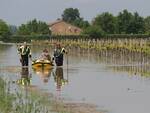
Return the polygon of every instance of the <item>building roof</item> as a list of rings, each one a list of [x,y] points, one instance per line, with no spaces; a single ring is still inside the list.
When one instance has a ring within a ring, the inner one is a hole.
[[[65,22],[62,20],[55,20],[57,21],[47,24],[50,26],[52,26],[61,22]]]
[[[64,35],[79,35],[82,30],[81,28],[77,27],[66,22],[62,20],[55,20],[57,21],[48,24],[52,32],[52,34],[58,34],[61,35],[59,34]]]

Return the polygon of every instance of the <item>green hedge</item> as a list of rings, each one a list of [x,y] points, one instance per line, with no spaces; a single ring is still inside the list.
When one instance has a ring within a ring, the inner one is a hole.
[[[132,39],[140,38],[144,38],[142,39],[147,38],[149,38],[150,36],[150,35],[146,34],[108,34],[104,36],[105,37],[94,38],[87,35],[70,35],[64,36],[66,35],[61,35],[51,36],[51,39],[59,39],[57,40],[62,39],[82,39],[80,38],[85,39],[111,39],[126,38],[130,38],[128,39],[134,38]]]
[[[52,34],[51,39],[59,39],[57,40],[62,39],[78,39],[85,38],[83,39],[90,38],[89,36],[85,35],[53,35]]]
[[[150,35],[146,34],[108,34],[110,35],[106,35],[106,38],[114,39],[115,38],[149,38],[150,36]]]
[[[9,37],[6,37],[4,38],[0,36],[0,41],[9,42],[23,42],[25,41],[30,42],[32,40],[45,40],[54,39],[58,40],[71,39],[75,40],[80,39],[87,39],[85,40],[92,39],[113,39],[124,38],[129,39],[127,38],[132,39],[132,38],[135,39],[140,38],[144,39],[146,38],[150,38],[150,35],[146,34],[111,34],[107,35],[103,36],[105,37],[98,38],[94,38],[87,35],[51,35],[53,36],[49,35],[13,35]]]
[[[7,42],[22,42],[26,41],[29,42],[34,39],[35,40],[45,40],[50,39],[50,35],[12,35],[11,37],[3,39],[2,41]]]

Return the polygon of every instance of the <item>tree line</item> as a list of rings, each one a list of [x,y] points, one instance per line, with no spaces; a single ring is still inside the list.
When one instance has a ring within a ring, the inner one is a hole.
[[[25,36],[29,37],[33,39],[41,37],[41,34],[44,38],[46,36],[44,35],[49,35],[51,34],[51,30],[50,32],[49,27],[46,22],[41,21],[37,21],[37,19],[32,19],[34,20],[29,21],[25,24],[22,24],[18,27],[13,25],[9,25],[4,21],[1,19],[0,20],[0,39],[2,40],[6,40],[6,41],[11,39],[14,38],[14,40],[20,40],[22,39],[18,39],[21,37],[25,39]]]
[[[108,12],[104,12],[100,14],[99,14],[94,18],[93,19],[91,23],[90,23],[82,18],[80,16],[79,10],[75,8],[76,9],[70,8],[66,8],[68,9],[65,9],[62,15],[62,19],[65,21],[77,26],[81,28],[83,28],[83,30],[82,34],[88,34],[92,36],[93,37],[103,36],[104,34],[108,35],[106,34],[150,34],[150,16],[144,17],[140,16],[137,12],[132,13],[125,9],[121,12],[119,12],[117,16],[115,16],[112,14]]]
[[[114,15],[108,12],[104,12],[100,14],[99,14],[94,18],[93,18],[91,22],[89,22],[82,17],[81,16],[79,10],[76,8],[66,8],[63,12],[60,18],[66,22],[81,28],[83,30],[81,34],[82,35],[87,35],[93,37],[101,37],[105,35],[108,35],[113,34],[111,35],[118,34],[132,34],[130,35],[137,34],[150,34],[150,16],[144,17],[140,16],[137,12],[132,13],[130,12],[126,9],[118,13],[118,15],[114,16]],[[0,19],[0,39],[3,38],[9,37],[13,35],[51,35],[51,30],[50,32],[49,27],[46,22],[40,21],[36,21],[38,20],[34,19],[28,22],[17,27],[13,25],[8,25],[4,20]]]

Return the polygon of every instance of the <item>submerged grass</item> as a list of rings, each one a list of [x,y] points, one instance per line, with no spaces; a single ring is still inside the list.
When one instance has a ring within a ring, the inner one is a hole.
[[[7,82],[2,79],[2,77],[0,77],[0,113],[102,113],[101,111],[97,111],[96,108],[96,106],[90,104],[80,103],[67,103],[63,101],[64,100],[57,97],[52,94],[46,93],[39,90],[35,87],[23,86],[19,87],[22,89],[20,90],[11,91],[11,86],[15,83],[9,82],[11,81]]]
[[[4,82],[2,78],[0,78],[0,109],[1,113],[10,113],[12,109],[14,98],[15,100],[15,96],[11,94],[10,95],[9,88],[6,88],[7,86],[5,82]]]
[[[13,84],[10,82],[5,82],[0,76],[0,113],[72,113],[63,108],[63,104],[55,99],[54,98],[52,95],[46,95],[43,93],[39,91],[30,91],[30,88],[26,86],[23,86],[23,90],[22,91],[16,90],[13,93],[10,89],[10,86]]]
[[[45,44],[43,43],[50,45],[58,43],[60,43],[64,46],[69,48],[72,47],[79,47],[83,49],[96,49],[94,50],[100,51],[112,49],[123,50],[125,49],[133,52],[145,53],[150,55],[150,39],[148,38],[143,38],[145,39],[139,38],[125,38],[121,39],[123,38],[109,39],[110,38],[102,39],[81,39],[83,38],[79,39],[51,39],[47,41],[34,41],[33,39],[32,44]]]

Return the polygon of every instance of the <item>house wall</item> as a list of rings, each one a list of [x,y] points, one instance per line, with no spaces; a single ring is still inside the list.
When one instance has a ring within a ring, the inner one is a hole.
[[[79,35],[81,31],[81,29],[77,27],[73,26],[62,21],[63,22],[59,22],[54,24],[50,26],[50,28],[52,32],[52,34],[57,35]]]

